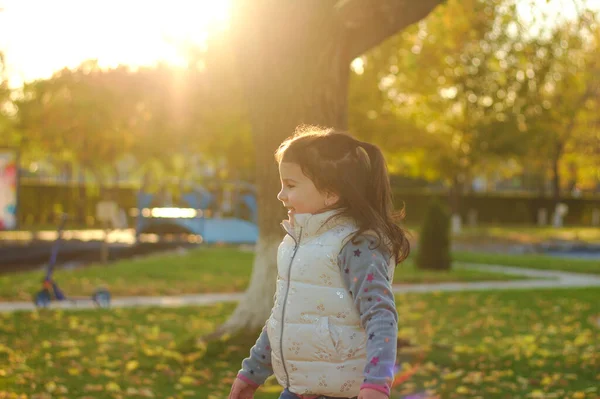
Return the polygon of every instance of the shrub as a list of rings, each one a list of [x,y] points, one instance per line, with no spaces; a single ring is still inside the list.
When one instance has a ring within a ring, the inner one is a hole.
[[[449,270],[451,266],[450,243],[450,216],[448,210],[437,200],[433,200],[430,204],[426,213],[420,235],[416,264],[418,268],[432,270]]]

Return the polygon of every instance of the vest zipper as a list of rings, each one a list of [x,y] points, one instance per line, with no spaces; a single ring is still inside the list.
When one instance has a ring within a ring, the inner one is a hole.
[[[283,367],[286,374],[286,388],[289,388],[289,376],[285,362],[283,352],[283,338],[285,319],[285,312],[287,304],[287,299],[289,294],[291,273],[292,264],[298,250],[302,235],[302,227],[300,230],[299,237],[297,241],[292,235],[290,235],[294,240],[296,245],[289,264],[288,271],[287,286],[286,293],[283,304],[282,315],[281,329],[280,340],[280,350],[282,362]]]

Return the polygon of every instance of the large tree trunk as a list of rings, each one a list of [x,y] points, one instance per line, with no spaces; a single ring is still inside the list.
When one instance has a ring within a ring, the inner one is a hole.
[[[342,38],[342,30],[330,21],[331,4],[310,1],[293,3],[286,7],[274,7],[270,9],[243,10],[245,14],[252,12],[257,29],[240,32],[237,38],[238,51],[244,54],[240,67],[251,120],[255,146],[259,236],[250,284],[243,299],[229,320],[219,329],[219,333],[233,333],[244,330],[254,333],[263,326],[272,308],[276,277],[276,250],[284,234],[280,224],[287,212],[276,197],[280,187],[277,165],[274,158],[274,152],[285,138],[293,134],[296,127],[301,124],[314,124],[344,128],[346,123],[347,93],[350,60],[344,49]]]
[[[285,138],[293,134],[298,125],[308,124],[345,129],[347,121],[347,94],[350,62],[358,55],[400,29],[422,18],[435,7],[439,0],[424,0],[416,5],[397,0],[378,0],[374,1],[354,0],[341,1],[327,0],[254,0],[241,2],[234,9],[232,31],[249,112],[256,152],[256,170],[259,238],[249,287],[230,319],[212,335],[216,336],[246,331],[253,334],[263,326],[272,308],[276,277],[276,250],[284,234],[279,222],[287,216],[285,210],[276,197],[280,186],[274,152]]]

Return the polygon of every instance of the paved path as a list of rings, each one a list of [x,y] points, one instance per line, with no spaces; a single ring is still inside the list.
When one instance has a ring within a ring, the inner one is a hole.
[[[469,264],[456,267],[461,267],[485,271],[523,276],[530,278],[526,280],[487,282],[434,283],[426,284],[394,285],[394,293],[413,293],[471,291],[491,290],[552,288],[600,287],[600,275],[531,269],[505,266],[492,265]],[[114,298],[111,302],[111,307],[131,307],[146,306],[175,307],[191,305],[207,305],[224,302],[238,301],[243,297],[243,293],[225,293],[221,294],[204,294],[163,297],[130,297]],[[90,301],[75,301],[53,302],[50,308],[61,309],[88,309],[96,306]],[[35,310],[33,303],[27,302],[0,302],[0,312],[9,312],[19,310]]]

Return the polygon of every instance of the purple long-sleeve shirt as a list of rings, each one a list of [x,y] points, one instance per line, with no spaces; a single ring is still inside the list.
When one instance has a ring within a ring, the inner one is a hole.
[[[361,235],[356,240],[348,242],[342,249],[338,257],[338,262],[343,280],[360,315],[361,323],[368,337],[366,348],[367,354],[367,364],[364,370],[364,386],[377,389],[389,394],[393,380],[397,346],[398,317],[391,285],[388,275],[389,255],[382,245],[376,248],[376,239],[369,235]],[[266,329],[263,329],[256,343],[251,349],[249,357],[243,360],[239,376],[248,382],[260,385],[273,373],[271,362],[271,348]]]

